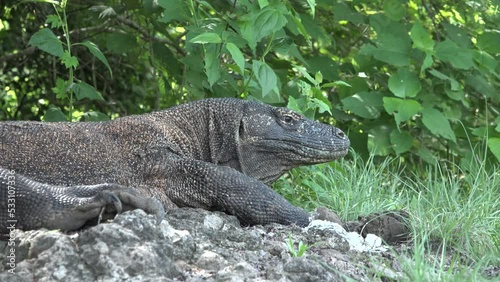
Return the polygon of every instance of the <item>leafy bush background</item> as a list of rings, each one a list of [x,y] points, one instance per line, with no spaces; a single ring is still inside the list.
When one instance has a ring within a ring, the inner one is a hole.
[[[411,169],[427,163],[446,160],[461,164],[465,168],[476,157],[488,159],[490,165],[500,161],[500,1],[413,1],[395,0],[373,1],[302,1],[244,0],[230,1],[160,0],[54,1],[46,0],[33,3],[8,2],[0,8],[0,120],[103,120],[119,116],[146,112],[205,97],[240,97],[293,108],[310,117],[334,124],[348,132],[354,150],[366,158],[371,152],[378,156],[399,156]]]

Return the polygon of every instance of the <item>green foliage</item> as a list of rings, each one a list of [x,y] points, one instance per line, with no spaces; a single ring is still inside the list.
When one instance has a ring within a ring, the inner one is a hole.
[[[58,77],[56,81],[56,86],[52,89],[57,99],[62,100],[68,99],[68,115],[66,118],[60,108],[52,107],[48,109],[43,118],[46,121],[73,121],[73,117],[74,99],[73,94],[79,100],[87,99],[92,100],[103,100],[101,94],[92,86],[82,81],[74,82],[74,72],[80,64],[78,60],[71,52],[71,46],[75,45],[70,43],[69,32],[69,28],[66,13],[66,1],[57,2],[47,1],[53,4],[56,14],[47,16],[46,24],[50,24],[52,29],[62,29],[63,35],[67,38],[65,43],[55,35],[51,29],[47,28],[43,28],[31,36],[29,44],[58,58],[68,71],[68,80]],[[78,44],[80,44],[88,48],[89,52],[106,65],[111,73],[112,72],[108,62],[103,54],[95,44],[90,41],[86,41]]]
[[[73,1],[33,1],[45,3],[22,3],[3,7],[0,28],[1,54],[0,61],[8,71],[0,79],[3,89],[0,95],[0,119],[39,119],[52,107],[58,108],[72,120],[88,116],[86,112],[99,112],[110,117],[149,111],[204,97],[241,97],[289,107],[309,117],[332,123],[348,132],[354,149],[367,160],[370,151],[379,156],[401,156],[410,167],[445,160],[468,164],[476,153],[475,145],[488,140],[487,158],[491,164],[499,161],[500,115],[500,96],[497,90],[500,86],[500,19],[498,3],[484,0],[449,3],[393,0],[389,1],[247,1],[145,0]],[[25,39],[29,44],[45,52],[27,52]],[[21,66],[18,61],[30,58]]]
[[[498,169],[493,172],[486,170],[485,159],[475,158],[467,168],[456,167],[462,176],[455,175],[448,167],[435,164],[424,172],[413,172],[426,175],[425,179],[403,171],[404,162],[400,158],[391,160],[386,158],[381,163],[371,159],[365,162],[358,156],[354,156],[352,160],[295,169],[284,178],[280,178],[272,187],[294,204],[312,210],[319,206],[327,207],[335,211],[344,221],[355,220],[360,216],[382,211],[404,209],[408,212],[412,231],[412,249],[394,255],[398,256],[406,276],[402,281],[483,281],[484,268],[498,266],[500,255],[500,188],[500,174]],[[446,166],[454,166],[450,162]]]
[[[293,257],[300,257],[304,255],[310,247],[306,244],[305,244],[301,241],[298,243],[298,247],[296,248],[294,243],[291,237],[291,234],[290,234],[287,241],[286,242],[287,247],[290,253]]]

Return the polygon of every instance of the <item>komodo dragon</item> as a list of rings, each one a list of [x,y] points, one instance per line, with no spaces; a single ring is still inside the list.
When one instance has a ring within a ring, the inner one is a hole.
[[[348,137],[338,128],[310,120],[288,109],[238,99],[223,98],[200,100],[157,112],[120,118],[105,122],[0,122],[0,228],[5,231],[9,226],[27,230],[41,228],[72,230],[79,228],[89,220],[96,218],[103,209],[119,212],[123,207],[138,208],[161,215],[163,209],[159,202],[168,209],[178,207],[193,207],[226,212],[235,216],[245,225],[276,223],[306,226],[310,220],[310,214],[292,205],[267,186],[293,167],[326,162],[346,156],[350,143]]]
[[[139,208],[163,218],[164,209],[187,206],[223,211],[235,215],[246,225],[272,223],[307,225],[313,216],[293,206],[267,186],[292,167],[329,161],[343,157],[348,152],[349,140],[340,129],[309,120],[290,110],[237,99],[207,99],[150,114],[120,118],[110,122],[52,123],[28,122],[0,122],[0,233],[6,233],[14,228],[29,230],[43,227],[53,229],[74,230],[101,216],[112,216],[118,211]],[[409,239],[408,213],[395,211],[372,214],[346,225],[332,212],[323,208],[314,213],[314,217],[334,221],[362,234],[375,233],[391,244]]]

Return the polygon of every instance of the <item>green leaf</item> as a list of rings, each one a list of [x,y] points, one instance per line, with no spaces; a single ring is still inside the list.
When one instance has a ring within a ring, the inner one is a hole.
[[[392,128],[386,125],[376,125],[369,130],[368,148],[374,155],[383,156],[388,156],[391,152],[390,132],[392,132]]]
[[[45,113],[43,117],[43,120],[49,122],[56,122],[67,121],[66,115],[58,108],[54,107],[50,107]]]
[[[101,94],[92,86],[82,81],[82,82],[75,83],[71,88],[74,93],[75,93],[77,100],[87,99],[92,100],[104,100]]]
[[[434,47],[435,42],[434,41],[429,33],[425,29],[420,22],[416,22],[418,23],[415,23],[410,32],[411,32],[410,37],[413,41],[413,46],[416,48],[421,50],[425,52],[432,52]]]
[[[391,64],[395,66],[404,66],[409,65],[410,61],[410,56],[411,46],[407,38],[388,33],[378,35],[378,42],[377,47],[373,47],[368,45],[360,50],[360,54],[373,55],[375,59]]]
[[[262,95],[263,97],[267,95],[272,90],[277,86],[277,77],[273,69],[270,67],[264,62],[258,61],[259,60],[254,60],[252,61],[253,67],[252,65],[254,74],[262,89]]]
[[[221,77],[220,72],[220,67],[219,54],[218,50],[217,45],[205,45],[204,50],[205,48],[205,72],[207,76],[210,87],[212,87],[220,78]]]
[[[433,154],[430,150],[425,147],[421,147],[417,152],[418,155],[421,159],[430,164],[433,165],[437,164],[437,160],[435,154]]]
[[[393,148],[396,153],[398,155],[407,151],[412,147],[413,142],[413,138],[409,133],[405,132],[401,132],[398,130],[393,130],[390,135],[390,141],[392,145],[393,143]]]
[[[56,98],[59,100],[65,100],[63,99],[67,98],[68,82],[60,78],[57,78],[56,82],[56,86],[52,88],[52,91],[56,94]]]
[[[221,37],[217,34],[208,32],[210,33],[204,33],[197,36],[188,41],[194,43],[200,44],[213,43],[221,43],[222,41]]]
[[[258,0],[259,6],[261,9],[262,9],[270,4],[269,3],[267,0]]]
[[[100,50],[97,45],[90,41],[85,41],[74,45],[81,45],[85,46],[89,50],[91,54],[103,63],[108,69],[111,75],[111,77],[113,76],[111,67],[110,66],[106,58],[102,52]]]
[[[493,137],[488,139],[488,147],[493,154],[494,154],[498,161],[500,161],[500,138]]]
[[[54,28],[57,29],[63,26],[63,24],[59,17],[56,15],[55,14],[47,16],[47,18],[45,22],[47,24],[51,24],[51,28],[54,29]]]
[[[354,10],[349,7],[346,3],[342,2],[336,2],[336,1],[332,3],[333,7],[333,18],[337,21],[347,21],[352,23],[356,25],[360,24],[364,22],[364,18],[361,14]]]
[[[420,72],[422,75],[425,71],[425,70],[432,66],[433,62],[434,62],[432,57],[431,53],[426,53],[425,56],[424,60],[421,67]]]
[[[239,48],[234,44],[232,43],[227,43],[226,45],[226,49],[228,50],[236,64],[237,64],[240,70],[240,74],[243,75],[244,75],[245,64],[245,60],[243,55]]]
[[[500,52],[500,33],[498,32],[484,32],[484,33],[478,36],[477,39],[477,47],[483,51],[494,54],[499,54]]]
[[[107,116],[107,115],[100,112],[92,111],[91,112],[87,112],[84,114],[83,115],[84,120],[87,121],[106,121],[111,119]]]
[[[308,69],[311,73],[321,72],[322,76],[323,76],[324,80],[332,81],[339,80],[339,67],[337,63],[328,56],[320,55],[316,55],[311,58],[307,59]]]
[[[450,86],[451,90],[455,91],[459,91],[457,90],[461,89],[460,84],[455,79],[448,76],[434,69],[433,69],[429,71],[429,73],[438,78],[443,80],[447,80],[450,82]]]
[[[469,49],[462,48],[453,42],[449,40],[445,40],[445,41],[438,43],[435,50],[435,55],[437,59],[448,62],[456,68],[467,70],[473,66],[473,62],[471,53]]]
[[[314,108],[317,108],[320,114],[321,113],[327,112],[331,115],[332,114],[331,109],[331,105],[323,100],[321,99],[316,98],[312,98],[311,101],[314,106]]]
[[[406,100],[401,99],[397,98],[387,97],[383,97],[383,103],[384,107],[387,113],[394,114],[396,123],[398,127],[400,123],[407,121],[422,110],[422,106],[418,101],[406,99]]]
[[[464,28],[451,24],[444,22],[440,24],[444,27],[444,28],[446,32],[447,38],[451,39],[452,41],[462,47],[467,49],[471,49],[472,45],[471,43],[471,39],[468,33]]]
[[[71,68],[76,69],[78,66],[78,59],[74,56],[71,55],[68,50],[66,50],[61,58],[62,63],[64,64],[67,69]]]
[[[49,28],[44,28],[33,34],[28,43],[29,45],[34,46],[48,53],[61,58],[64,54],[62,43]]]
[[[389,88],[394,95],[401,98],[410,97],[415,97],[422,87],[419,78],[413,73],[404,67],[403,69],[401,69],[395,74],[390,77],[388,82]]]
[[[188,1],[180,0],[158,0],[158,5],[163,8],[163,12],[158,19],[159,22],[168,23],[175,20],[180,21],[189,21],[191,18],[191,14],[188,7]]]
[[[315,9],[316,1],[314,0],[307,0],[307,2],[311,10],[311,13],[314,18],[315,16]]]
[[[299,113],[302,113],[302,109],[301,108],[298,104],[296,99],[294,97],[290,96],[288,98],[287,108],[288,108],[295,111]]]
[[[345,98],[341,100],[344,110],[350,111],[355,114],[361,117],[369,119],[377,119],[380,115],[380,110],[383,106],[382,94],[378,92],[362,92],[354,95],[350,97]]]
[[[433,108],[424,108],[422,111],[422,121],[425,127],[431,131],[434,135],[443,137],[456,143],[456,138],[454,133],[447,118],[439,111]]]
[[[466,80],[467,85],[469,85],[477,91],[486,97],[490,97],[497,100],[498,101],[500,101],[498,91],[492,84],[492,83],[488,81],[482,76],[477,74],[478,75],[467,75]]]
[[[275,38],[272,43],[272,50],[273,50],[284,55],[286,55],[289,53],[291,45],[294,43],[293,39],[287,36],[282,37],[276,38]]]
[[[316,85],[318,84],[314,78],[308,73],[307,69],[301,66],[295,65],[294,63],[294,68],[298,70],[302,75],[302,76],[308,80],[311,84]]]
[[[385,12],[386,15],[390,18],[395,21],[398,21],[405,16],[406,12],[405,8],[400,0],[384,0],[383,3],[383,8]]]
[[[351,85],[343,81],[337,81],[329,83],[328,83],[321,85],[322,90],[324,88],[328,88],[340,86],[352,87]]]
[[[315,84],[315,85],[319,85],[323,80],[323,76],[319,70],[317,73],[316,71],[315,77],[314,79],[316,83]]]
[[[292,21],[288,21],[288,23],[287,28],[292,31],[293,35],[297,35],[299,34],[303,36],[309,46],[311,45],[310,36],[302,22],[302,20],[299,13],[298,13],[293,10],[291,14],[287,15],[290,20]],[[290,23],[293,22],[293,24]]]
[[[483,70],[489,72],[493,74],[496,74],[496,69],[499,63],[494,57],[487,53],[483,51],[475,50],[473,50],[472,53],[473,58],[479,68],[479,70]]]
[[[281,5],[275,6],[268,6],[261,10],[259,14],[255,18],[253,22],[253,35],[255,39],[255,42],[259,42],[263,38],[283,28],[286,24],[287,20],[282,11],[282,10],[287,11],[285,7]]]
[[[183,66],[178,60],[169,48],[162,43],[158,42],[154,42],[152,47],[154,55],[154,62],[157,67],[168,72],[169,76],[173,76],[177,81],[181,81],[183,78]],[[190,66],[186,64],[185,66],[191,69]]]
[[[139,46],[134,35],[129,34],[113,33],[106,36],[106,45],[107,49],[108,49],[115,53],[125,53]]]

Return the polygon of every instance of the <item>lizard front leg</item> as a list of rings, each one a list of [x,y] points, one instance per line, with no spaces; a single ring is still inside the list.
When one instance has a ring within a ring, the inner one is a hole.
[[[41,228],[69,230],[74,230],[80,228],[88,221],[99,217],[104,213],[115,213],[134,208],[138,208],[157,215],[160,221],[163,217],[165,212],[160,202],[153,198],[142,195],[135,189],[115,184],[107,184],[72,186],[67,187],[45,184],[34,181],[8,170],[0,168],[0,232],[7,233],[13,228],[28,230]]]
[[[302,209],[295,207],[265,184],[234,169],[196,160],[180,158],[173,158],[167,161],[164,171],[167,182],[166,192],[171,200],[180,207],[184,206],[223,211],[236,216],[243,225],[252,225],[273,223],[278,223],[287,225],[294,224],[301,226],[307,226],[310,220],[310,215]]]

